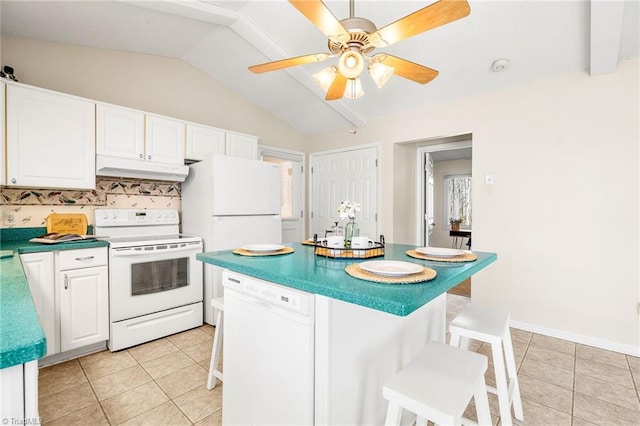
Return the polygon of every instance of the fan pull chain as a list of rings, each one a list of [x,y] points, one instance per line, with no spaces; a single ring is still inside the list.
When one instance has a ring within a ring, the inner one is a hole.
[[[356,117],[355,110],[355,100],[353,96],[351,99],[351,106],[352,118],[351,123],[353,127],[349,132],[353,135],[357,134],[356,122],[355,115]],[[352,89],[355,93],[355,85],[352,85]]]

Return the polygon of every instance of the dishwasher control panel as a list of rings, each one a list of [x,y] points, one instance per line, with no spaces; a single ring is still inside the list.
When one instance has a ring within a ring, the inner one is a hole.
[[[289,288],[273,283],[225,271],[223,275],[223,285],[228,288],[238,291],[246,295],[273,305],[305,315],[309,315],[309,306],[311,294]]]

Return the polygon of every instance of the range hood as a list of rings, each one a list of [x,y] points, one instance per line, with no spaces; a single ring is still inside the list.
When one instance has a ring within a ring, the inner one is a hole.
[[[185,165],[168,164],[143,161],[100,155],[96,155],[96,176],[126,177],[133,178],[183,182],[184,182],[189,172],[189,167]]]

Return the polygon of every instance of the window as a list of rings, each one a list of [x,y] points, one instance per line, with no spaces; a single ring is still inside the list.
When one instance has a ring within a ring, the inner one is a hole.
[[[450,175],[444,177],[445,201],[445,222],[448,226],[450,219],[462,219],[460,226],[467,229],[472,227],[472,180],[471,175]]]
[[[293,179],[294,175],[293,170],[293,162],[283,159],[266,156],[264,156],[263,161],[274,163],[280,165],[280,181],[281,203],[281,212],[280,214],[282,219],[290,219],[294,218],[294,193],[293,188],[294,184]]]

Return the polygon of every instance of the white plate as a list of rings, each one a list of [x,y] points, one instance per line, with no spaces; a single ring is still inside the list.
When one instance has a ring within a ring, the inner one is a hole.
[[[445,248],[433,247],[423,247],[415,249],[419,253],[435,257],[442,257],[444,258],[449,257],[453,257],[461,255],[465,253],[465,252],[461,250]]]
[[[359,267],[364,270],[378,275],[389,276],[404,276],[419,273],[423,271],[423,266],[414,263],[399,261],[381,260],[379,261],[368,261],[360,263]]]
[[[272,252],[284,249],[286,247],[285,246],[278,244],[249,244],[251,245],[246,245],[240,248],[252,252]]]

